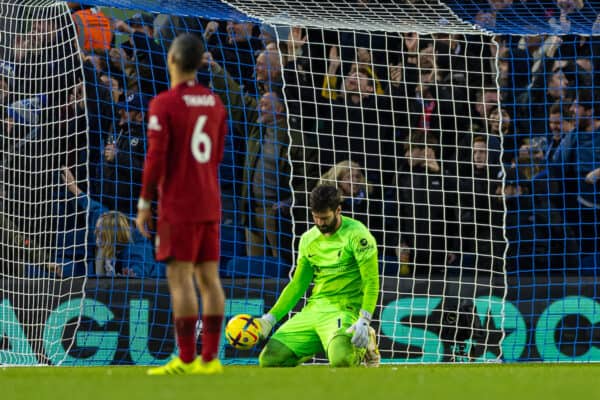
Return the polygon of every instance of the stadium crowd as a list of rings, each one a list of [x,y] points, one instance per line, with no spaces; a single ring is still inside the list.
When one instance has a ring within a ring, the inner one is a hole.
[[[140,13],[122,21],[106,15],[99,9],[73,3],[71,15],[77,29],[78,53],[67,46],[68,23],[36,18],[29,33],[10,37],[15,54],[4,60],[55,60],[56,87],[69,89],[48,94],[41,83],[30,84],[33,68],[6,61],[0,65],[4,126],[2,171],[26,171],[29,176],[3,173],[2,204],[22,204],[22,199],[60,199],[61,210],[39,209],[40,202],[0,220],[4,230],[15,234],[1,239],[3,247],[22,248],[18,260],[59,275],[84,274],[103,276],[164,277],[164,267],[150,258],[152,243],[140,237],[129,220],[135,215],[146,145],[146,112],[149,99],[167,88],[166,49],[179,32],[195,32],[204,42],[205,57],[198,80],[210,86],[228,108],[230,119],[227,156],[221,172],[223,199],[222,244],[223,274],[285,277],[293,261],[293,238],[310,223],[306,196],[318,182],[336,183],[344,194],[344,213],[363,222],[377,238],[383,274],[408,276],[433,274],[502,273],[505,264],[508,273],[563,273],[592,274],[600,249],[597,231],[600,205],[597,188],[600,163],[600,121],[595,110],[600,63],[600,42],[592,36],[568,35],[568,17],[584,6],[582,1],[548,3],[549,24],[557,24],[557,35],[499,36],[335,31]],[[32,166],[30,149],[46,154],[59,154],[30,145],[42,120],[52,125],[60,155]],[[44,222],[60,233],[90,227],[90,233],[74,237],[21,234],[31,215],[53,215]],[[484,1],[476,22],[492,27],[497,14],[523,5],[524,1]],[[87,260],[63,250],[79,243],[88,247]],[[36,193],[22,182],[53,182]],[[94,211],[86,221],[74,211],[89,209]],[[115,235],[100,235],[103,225]],[[47,54],[57,49],[65,54]],[[54,113],[39,112],[50,107]]]

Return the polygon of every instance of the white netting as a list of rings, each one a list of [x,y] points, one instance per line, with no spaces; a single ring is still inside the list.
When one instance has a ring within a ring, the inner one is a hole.
[[[66,4],[51,2],[27,2],[1,1],[0,6],[0,31],[2,87],[0,106],[3,124],[0,159],[1,166],[0,239],[0,339],[0,364],[19,364],[60,363],[71,343],[63,338],[63,331],[55,332],[53,327],[45,327],[46,320],[54,309],[54,317],[64,315],[66,330],[79,322],[80,301],[56,311],[56,305],[82,293],[83,279],[79,282],[68,276],[61,276],[63,261],[69,258],[70,263],[84,263],[86,256],[85,242],[77,244],[76,236],[86,236],[85,222],[79,230],[68,228],[68,220],[85,221],[86,209],[72,208],[73,198],[69,198],[61,176],[61,166],[85,170],[85,152],[87,129],[84,104],[83,77],[75,33]]]

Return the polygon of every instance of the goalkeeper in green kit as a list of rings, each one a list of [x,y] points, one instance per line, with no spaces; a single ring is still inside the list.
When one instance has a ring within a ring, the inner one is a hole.
[[[259,357],[259,365],[265,367],[286,367],[295,366],[310,359],[317,353],[325,352],[332,367],[347,367],[361,365],[378,366],[380,361],[375,330],[370,326],[371,318],[376,306],[379,290],[378,254],[376,240],[361,222],[341,215],[341,194],[335,186],[319,185],[311,192],[311,210],[315,226],[303,234],[300,240],[297,265],[293,277],[269,312],[258,319],[261,339],[266,339],[276,323],[292,309],[314,281],[312,293],[305,307],[282,325],[267,342]]]

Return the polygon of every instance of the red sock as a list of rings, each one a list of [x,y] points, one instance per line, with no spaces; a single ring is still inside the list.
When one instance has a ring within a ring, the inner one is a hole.
[[[175,318],[175,327],[177,342],[179,349],[179,358],[185,363],[191,363],[196,357],[196,323],[199,317],[195,316]]]
[[[218,348],[221,337],[221,331],[223,319],[223,315],[205,315],[203,318],[202,349],[202,359],[205,363],[217,358],[218,353]]]

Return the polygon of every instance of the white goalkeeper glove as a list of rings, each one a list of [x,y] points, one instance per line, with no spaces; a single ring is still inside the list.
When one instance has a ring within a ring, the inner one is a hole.
[[[255,320],[259,324],[260,330],[259,335],[261,340],[266,339],[269,335],[273,327],[277,322],[275,317],[272,314],[268,313],[262,316],[262,317]]]
[[[366,311],[361,310],[359,319],[349,328],[345,331],[348,333],[353,333],[352,337],[351,342],[354,346],[360,348],[364,348],[368,345],[369,339],[369,328],[371,320],[371,314]]]

